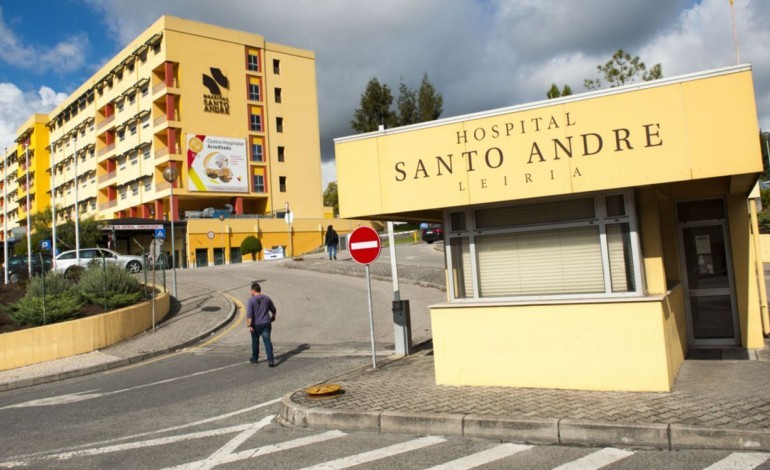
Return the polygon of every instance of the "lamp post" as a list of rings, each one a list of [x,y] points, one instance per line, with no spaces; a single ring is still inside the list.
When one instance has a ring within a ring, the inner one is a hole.
[[[74,195],[75,199],[75,234],[76,256],[76,266],[80,267],[80,245],[79,222],[79,198],[78,193],[79,183],[79,179],[77,163],[78,158],[77,151],[77,135],[78,129],[76,128],[73,135],[74,157],[74,171],[75,191]]]
[[[52,222],[51,224],[52,228],[52,258],[53,268],[55,271],[56,265],[57,239],[57,229],[56,225],[57,221],[56,214],[56,196],[55,173],[56,169],[55,160],[55,151],[56,143],[51,144],[50,162],[51,196]]]
[[[30,200],[30,184],[29,151],[29,136],[27,136],[25,142],[25,178],[26,200],[27,243],[28,272],[30,280],[33,276],[32,257],[31,234],[31,218],[30,213],[31,209]]]
[[[768,159],[768,163],[770,166],[770,132],[765,132],[763,133],[765,144],[766,150],[766,154]]]
[[[226,246],[225,237],[224,224],[223,222],[225,218],[224,215],[220,214],[218,218],[222,224],[222,228],[221,229],[223,245],[222,250],[223,265],[226,264],[226,257],[225,252]]]
[[[6,268],[4,271],[4,283],[9,284],[7,265],[8,267],[8,246],[7,207],[7,167],[8,163],[7,156],[7,147],[5,146],[3,154],[3,241],[4,261]]]
[[[174,205],[173,186],[179,175],[178,169],[174,166],[170,165],[163,170],[163,178],[170,183],[170,208],[171,230],[172,269],[172,276],[173,280],[172,293],[173,297],[177,297],[177,284],[176,269],[175,248]]]

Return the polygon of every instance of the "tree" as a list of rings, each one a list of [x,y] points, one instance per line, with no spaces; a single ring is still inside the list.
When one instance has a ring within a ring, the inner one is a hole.
[[[437,92],[435,88],[428,79],[428,74],[425,72],[418,93],[418,102],[419,122],[425,122],[438,119],[443,112],[443,98],[441,94]]]
[[[338,191],[337,182],[330,182],[327,187],[323,194],[323,202],[325,207],[332,207],[335,218],[339,214]]]
[[[606,64],[597,66],[597,71],[601,74],[602,78],[592,79],[586,79],[584,82],[585,88],[593,90],[598,89],[602,87],[601,79],[603,78],[611,87],[621,86],[636,81],[639,77],[644,81],[648,81],[663,78],[661,63],[655,64],[648,72],[645,64],[637,56],[633,57],[628,53],[619,49]]]
[[[390,109],[393,99],[390,89],[386,84],[381,84],[374,76],[368,83],[364,91],[361,96],[360,107],[355,110],[353,119],[351,122],[352,129],[358,133],[372,132],[378,130],[379,126],[394,127],[398,121],[396,114]]]
[[[398,116],[398,125],[407,125],[420,122],[420,117],[417,102],[417,96],[416,92],[408,87],[404,82],[403,76],[399,86],[399,96],[397,100]]]
[[[256,261],[257,255],[261,252],[263,247],[261,241],[257,237],[253,236],[247,236],[243,241],[240,248],[242,253],[251,255],[252,261]]]
[[[572,95],[572,88],[565,84],[562,90],[559,89],[556,83],[553,83],[551,87],[547,93],[547,98],[550,99]]]
[[[31,239],[33,253],[39,252],[42,240],[52,240],[52,212],[50,206],[41,212],[30,216],[32,230]],[[79,226],[80,238],[80,244],[82,248],[95,246],[106,236],[98,229],[99,222],[92,216],[80,220]],[[57,248],[64,250],[75,249],[75,224],[73,220],[69,219],[57,225]],[[14,254],[24,256],[27,252],[27,237],[22,237],[14,246]]]

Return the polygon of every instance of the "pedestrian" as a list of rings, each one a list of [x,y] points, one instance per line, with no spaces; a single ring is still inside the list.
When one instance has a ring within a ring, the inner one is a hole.
[[[252,354],[250,362],[254,364],[258,363],[259,351],[259,338],[261,337],[264,345],[269,367],[275,367],[271,337],[271,323],[275,321],[277,310],[273,302],[268,296],[261,293],[261,285],[254,281],[251,285],[251,296],[248,301],[247,306],[247,326],[251,334],[252,344]]]
[[[339,242],[339,238],[337,232],[334,230],[332,225],[329,225],[326,232],[325,241],[325,245],[327,249],[329,256],[330,261],[331,259],[337,260],[337,250]]]

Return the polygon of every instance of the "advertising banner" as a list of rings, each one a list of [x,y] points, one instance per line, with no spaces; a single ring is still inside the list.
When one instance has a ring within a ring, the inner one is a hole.
[[[211,192],[248,192],[248,166],[246,140],[242,139],[194,134],[187,134],[187,143],[188,186],[190,191]]]

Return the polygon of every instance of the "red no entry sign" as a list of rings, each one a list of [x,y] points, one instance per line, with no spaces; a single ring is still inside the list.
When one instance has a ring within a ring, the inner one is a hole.
[[[363,226],[355,229],[350,235],[348,241],[348,248],[353,259],[360,264],[367,265],[377,260],[381,251],[381,242],[378,233],[370,227]]]

